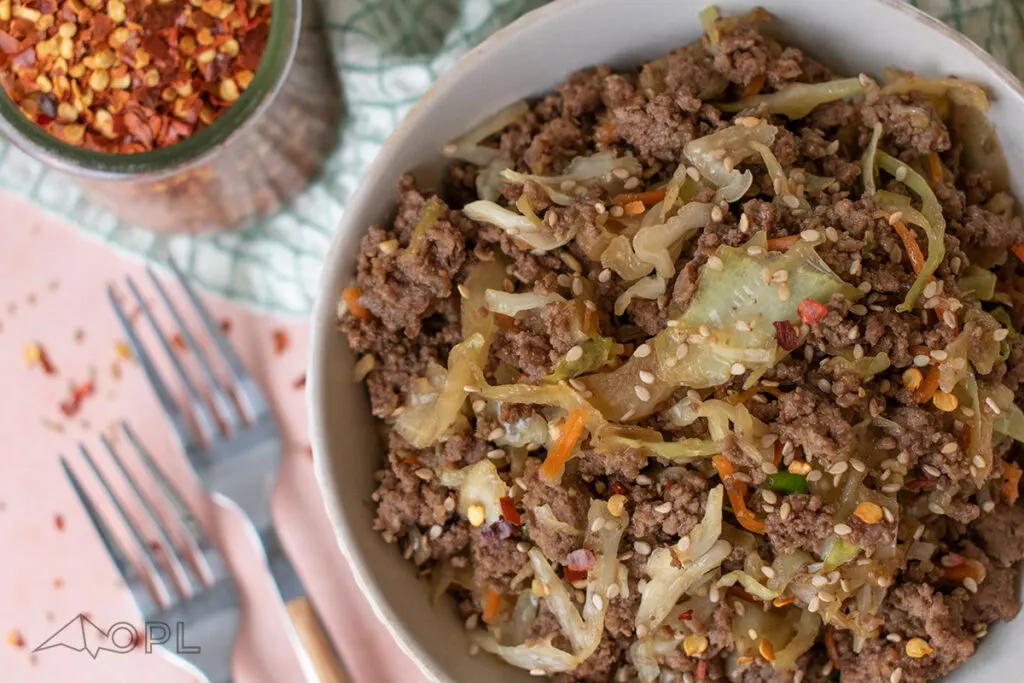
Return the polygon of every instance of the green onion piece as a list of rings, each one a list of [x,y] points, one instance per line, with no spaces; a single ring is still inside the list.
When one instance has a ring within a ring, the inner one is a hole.
[[[809,490],[806,478],[803,476],[786,472],[780,472],[767,475],[766,480],[768,487],[774,491],[787,494],[802,493],[809,493]]]

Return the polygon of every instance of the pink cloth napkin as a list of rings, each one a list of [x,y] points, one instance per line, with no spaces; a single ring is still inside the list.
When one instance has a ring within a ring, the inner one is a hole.
[[[234,663],[236,681],[299,683],[301,675],[282,628],[287,617],[260,559],[233,516],[206,502],[190,476],[138,365],[118,357],[117,344],[123,340],[106,300],[105,288],[130,274],[151,297],[142,269],[18,199],[0,193],[0,209],[8,218],[0,236],[0,378],[0,463],[0,675],[6,683],[106,682],[184,683],[195,678],[157,654],[100,652],[96,658],[61,647],[32,654],[32,650],[80,612],[104,629],[120,621],[140,623],[129,594],[58,467],[58,454],[66,455],[89,485],[92,481],[76,454],[79,441],[99,456],[98,432],[110,433],[121,420],[128,420],[182,489],[208,528],[219,525],[224,548],[237,573],[245,611]],[[305,404],[299,381],[304,372],[308,329],[302,321],[281,321],[217,299],[208,301],[218,319],[230,321],[230,337],[268,395],[282,423],[288,448],[274,502],[282,538],[356,682],[423,681],[423,676],[391,640],[358,591],[324,513],[307,449]],[[71,386],[93,380],[95,389],[72,418],[64,415],[59,405],[70,396]],[[56,369],[52,376],[25,361],[25,348],[39,343]]]

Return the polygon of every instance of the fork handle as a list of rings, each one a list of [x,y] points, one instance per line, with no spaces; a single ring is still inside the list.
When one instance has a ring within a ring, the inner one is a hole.
[[[315,671],[321,683],[349,683],[336,652],[309,600],[303,596],[289,601],[286,606],[300,641],[309,656]]]

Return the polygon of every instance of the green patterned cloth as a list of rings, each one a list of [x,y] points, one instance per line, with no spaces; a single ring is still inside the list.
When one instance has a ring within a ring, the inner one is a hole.
[[[0,186],[16,192],[57,213],[98,238],[134,254],[153,259],[170,254],[200,283],[212,291],[274,311],[301,315],[309,310],[315,296],[321,264],[345,205],[364,172],[391,131],[432,82],[472,46],[527,11],[542,4],[544,0],[321,0],[330,32],[335,61],[342,81],[345,106],[341,146],[331,155],[324,172],[290,208],[242,231],[204,236],[158,236],[121,223],[110,213],[88,202],[79,190],[70,190],[65,179],[0,139]],[[1019,74],[1024,70],[1024,0],[917,0],[913,3],[968,35]]]

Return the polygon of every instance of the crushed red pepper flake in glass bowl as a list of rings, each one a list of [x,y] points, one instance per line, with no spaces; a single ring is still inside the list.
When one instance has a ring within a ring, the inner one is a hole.
[[[196,4],[185,0],[125,2],[121,0],[42,0],[32,3],[0,1],[0,84],[27,117],[63,142],[101,152],[132,154],[172,145],[209,125],[238,99],[251,82],[266,48],[272,9],[268,0],[230,2],[208,0]]]

